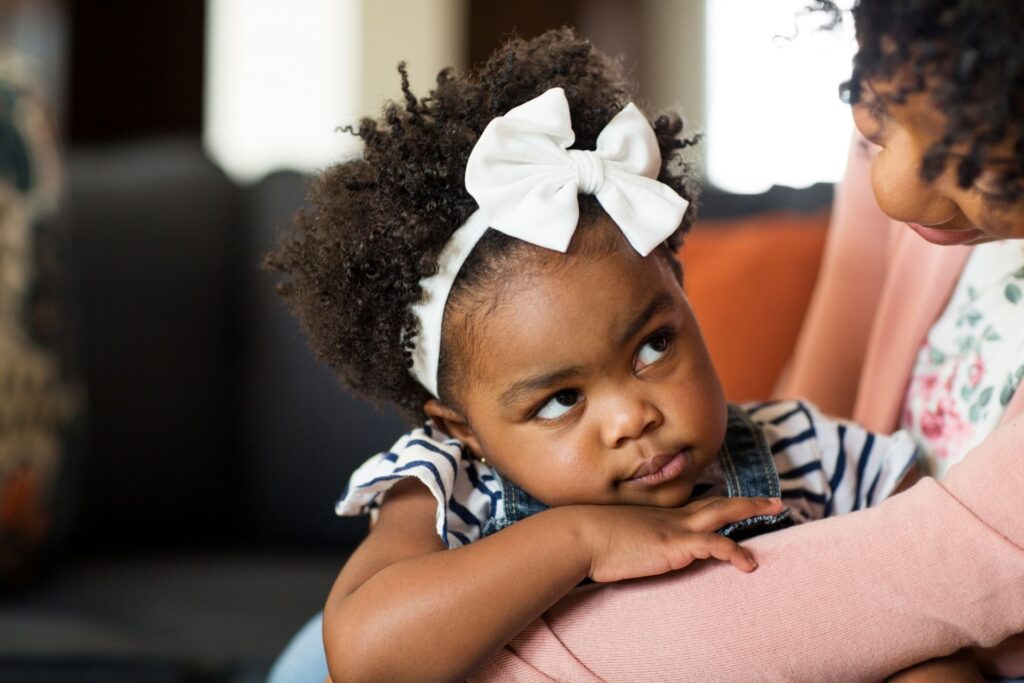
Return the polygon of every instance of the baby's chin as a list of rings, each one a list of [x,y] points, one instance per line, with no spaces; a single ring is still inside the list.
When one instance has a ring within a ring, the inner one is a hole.
[[[643,505],[655,507],[680,507],[687,504],[691,498],[695,483],[687,477],[665,482],[655,489],[647,490],[639,490],[621,491],[621,504]]]

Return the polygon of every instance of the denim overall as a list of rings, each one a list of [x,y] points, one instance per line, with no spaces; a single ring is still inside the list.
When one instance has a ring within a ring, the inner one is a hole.
[[[725,439],[717,457],[726,482],[727,496],[780,497],[780,484],[773,458],[762,431],[740,407],[730,404]],[[502,486],[505,517],[499,520],[492,516],[483,527],[481,536],[486,536],[527,517],[547,509],[546,505],[537,500],[510,480],[497,475]],[[789,509],[777,515],[760,515],[727,525],[717,532],[736,541],[794,525]]]

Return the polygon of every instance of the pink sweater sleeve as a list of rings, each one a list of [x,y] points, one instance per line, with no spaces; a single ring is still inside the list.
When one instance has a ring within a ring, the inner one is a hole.
[[[474,680],[796,680],[876,680],[911,664],[967,646],[993,646],[1024,629],[1024,462],[1024,417],[997,430],[940,484],[929,478],[877,507],[755,538],[748,543],[759,559],[760,568],[748,576],[727,565],[711,563],[657,578],[579,589],[516,637]]]

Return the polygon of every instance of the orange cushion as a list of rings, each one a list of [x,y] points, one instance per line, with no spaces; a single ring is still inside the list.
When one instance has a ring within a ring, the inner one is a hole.
[[[685,287],[729,400],[734,401],[762,400],[769,397],[779,375],[792,352],[815,282],[828,222],[828,213],[805,214],[775,213],[724,221],[699,221],[687,238],[679,254],[684,266]]]

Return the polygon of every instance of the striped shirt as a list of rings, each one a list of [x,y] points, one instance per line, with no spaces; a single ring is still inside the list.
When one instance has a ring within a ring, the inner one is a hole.
[[[815,407],[804,401],[790,400],[740,405],[762,430],[774,459],[780,481],[782,498],[798,523],[845,513],[874,505],[890,495],[919,456],[913,440],[903,431],[888,436],[871,433],[855,424],[822,415]],[[483,526],[491,517],[499,521],[504,517],[501,485],[492,468],[467,454],[462,443],[451,438],[429,423],[402,436],[390,450],[373,456],[354,472],[334,510],[342,516],[368,514],[375,518],[384,493],[403,478],[414,477],[428,487],[437,502],[435,518],[437,534],[449,549],[480,539]],[[700,475],[692,497],[726,494],[725,481],[716,459]]]

